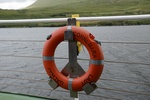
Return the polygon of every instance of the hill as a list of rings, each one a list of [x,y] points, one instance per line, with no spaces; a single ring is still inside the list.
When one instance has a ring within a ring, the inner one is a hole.
[[[126,15],[145,14],[150,14],[150,0],[37,0],[34,4],[30,6],[25,9],[19,10],[0,10],[0,19],[11,19],[34,18],[40,18],[59,17],[69,17],[72,15],[70,14],[75,14],[77,13],[84,17],[89,16],[98,16],[117,15]]]
[[[49,10],[50,12],[57,13],[65,14],[78,13],[83,16],[93,16],[110,15],[122,15],[133,14],[150,13],[150,0],[37,0],[34,4],[28,7],[28,9],[41,9],[48,8],[44,10]]]
[[[87,0],[37,0],[37,1],[28,7],[26,8],[28,9],[37,8],[41,8],[54,7],[63,5],[67,5],[76,3],[85,1]]]
[[[0,10],[0,19],[18,19],[37,18],[55,18],[70,17],[72,13],[73,14],[80,14],[81,17],[92,16],[103,16],[122,15],[129,15],[146,14],[150,14],[150,0],[37,0],[35,3],[25,9],[19,10]],[[141,22],[131,22],[134,24],[139,24],[144,23],[144,24],[148,22],[149,25],[150,21],[143,21]],[[127,24],[130,24],[130,22],[128,23],[127,21]],[[123,22],[122,22],[123,24],[125,23]],[[109,24],[109,25],[113,25],[111,24]],[[113,24],[114,25],[114,22]]]

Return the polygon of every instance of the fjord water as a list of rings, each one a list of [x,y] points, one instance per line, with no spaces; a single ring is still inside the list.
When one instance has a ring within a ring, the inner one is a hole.
[[[80,92],[79,96],[80,100],[99,100],[114,99],[137,100],[150,100],[150,75],[149,77],[150,69],[150,25],[142,25],[138,26],[118,26],[96,27],[98,26],[92,27],[82,27],[92,33],[96,38],[98,40],[102,42],[102,47],[105,58],[105,66],[102,74],[100,80],[98,80],[97,85],[99,88],[90,95],[88,97],[84,92]],[[0,91],[27,94],[58,99],[68,100],[72,99],[69,96],[69,92],[63,89],[59,88],[55,90],[52,90],[47,81],[49,79],[44,69],[42,62],[42,50],[47,36],[59,28],[57,27],[39,27],[37,28],[0,28]],[[56,65],[60,71],[67,63],[69,59],[57,59],[60,58],[68,58],[68,46],[67,42],[62,42],[57,48],[55,53],[56,61]],[[88,60],[78,60],[79,64],[83,67],[85,71],[88,70],[88,66],[89,64]],[[85,48],[81,52],[78,58],[89,59],[89,56]]]

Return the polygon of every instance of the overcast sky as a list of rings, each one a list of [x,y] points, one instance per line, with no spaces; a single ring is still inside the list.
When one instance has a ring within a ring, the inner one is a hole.
[[[37,0],[0,0],[0,8],[3,9],[21,9],[26,7],[30,5],[36,1]]]

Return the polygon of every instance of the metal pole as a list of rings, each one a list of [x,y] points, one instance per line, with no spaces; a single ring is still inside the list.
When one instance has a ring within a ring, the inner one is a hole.
[[[82,46],[78,46],[79,42],[77,40],[77,47],[78,45],[77,50],[77,55],[78,55],[80,51],[79,52],[79,48],[82,48]],[[73,13],[72,18],[79,18],[79,14],[74,14]],[[80,21],[77,21],[75,20],[75,21],[77,23],[73,24],[77,26],[80,27]],[[77,95],[78,98],[74,98],[74,100],[79,100],[79,93],[78,95],[77,93],[78,97]],[[81,43],[80,42],[80,44],[81,44]]]
[[[0,24],[4,24],[7,23],[5,24],[10,23],[37,23],[44,22],[42,23],[53,22],[67,22],[67,19],[69,18],[46,18],[42,19],[25,19],[11,20],[0,20]]]
[[[133,15],[119,16],[108,16],[94,17],[81,17],[75,19],[78,21],[109,21],[124,20],[137,20],[150,19],[150,14],[146,14],[144,15]],[[26,19],[12,20],[0,20],[0,24],[11,23],[37,23],[41,22],[45,23],[50,22],[67,22],[67,19],[69,18],[44,18],[42,19]]]
[[[77,18],[77,21],[110,21],[123,20],[137,20],[146,19],[150,19],[150,14],[145,14],[147,15],[134,15],[120,16],[108,16],[94,17],[83,17]]]
[[[80,69],[80,67],[77,62],[77,47],[75,39],[74,41],[74,36],[72,30],[71,31],[71,26],[75,25],[76,23],[76,19],[74,18],[75,19],[70,18],[69,20],[68,18],[68,28],[64,35],[64,39],[67,40],[68,40],[69,56],[69,62],[61,72],[63,75],[68,76],[69,74],[70,79],[72,79],[78,77],[78,73],[80,70],[84,70],[82,69],[78,70],[79,67]],[[77,91],[73,91],[72,88],[72,84],[71,84],[70,88],[71,87],[69,90],[70,90],[70,97],[73,97],[74,99],[75,100],[77,99],[78,100],[78,93]],[[71,83],[73,82],[69,82]],[[69,83],[68,84],[69,86]]]

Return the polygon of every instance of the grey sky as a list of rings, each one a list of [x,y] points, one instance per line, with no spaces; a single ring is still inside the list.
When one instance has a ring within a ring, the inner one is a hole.
[[[21,9],[26,7],[30,5],[36,1],[37,0],[0,0],[0,9]]]
[[[11,2],[22,2],[31,1],[33,0],[0,0],[0,3]]]

